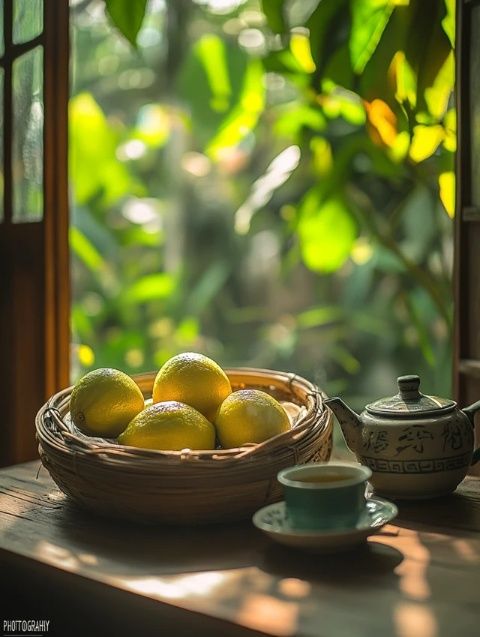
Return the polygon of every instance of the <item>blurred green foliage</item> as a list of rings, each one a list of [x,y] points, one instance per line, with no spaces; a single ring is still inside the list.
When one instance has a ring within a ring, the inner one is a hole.
[[[79,0],[72,4],[74,39],[74,86],[70,104],[73,285],[73,378],[92,367],[113,366],[132,372],[158,368],[170,355],[187,350],[202,351],[224,365],[249,365],[291,370],[319,382],[330,394],[341,392],[356,405],[393,391],[397,374],[419,372],[428,393],[450,394],[452,297],[451,293],[452,227],[454,189],[455,113],[452,103],[454,0],[165,0],[161,1]]]

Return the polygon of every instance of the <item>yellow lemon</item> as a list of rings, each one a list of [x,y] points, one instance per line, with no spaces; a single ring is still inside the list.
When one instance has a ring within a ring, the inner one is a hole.
[[[219,441],[222,447],[228,448],[241,446],[246,443],[259,443],[290,429],[290,421],[286,412],[280,404],[271,396],[263,391],[252,389],[246,389],[237,391],[228,396],[221,405],[214,421]]]
[[[124,432],[119,436],[118,441],[124,445],[160,450],[205,449],[215,449],[215,427],[202,414],[188,405],[175,401],[167,401],[153,404],[134,417]]]
[[[115,437],[125,429],[128,424],[144,407],[144,397],[139,387],[131,377],[117,369],[107,368],[102,368],[89,372],[78,381],[72,391],[70,402],[70,409],[72,420],[79,429],[89,435],[104,437]]]
[[[154,403],[165,401],[178,401],[189,405],[197,410],[210,420],[213,420],[218,407],[232,391],[229,379],[219,365],[211,359],[201,354],[195,353],[182,353],[168,360],[162,367],[155,378],[152,395]]]

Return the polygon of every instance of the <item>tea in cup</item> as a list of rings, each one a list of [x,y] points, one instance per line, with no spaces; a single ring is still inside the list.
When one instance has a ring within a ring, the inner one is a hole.
[[[286,507],[290,521],[295,528],[309,530],[337,530],[354,526],[365,509],[365,494],[367,482],[373,473],[369,468],[361,465],[344,463],[313,463],[286,468],[279,472],[277,478],[284,488]]]

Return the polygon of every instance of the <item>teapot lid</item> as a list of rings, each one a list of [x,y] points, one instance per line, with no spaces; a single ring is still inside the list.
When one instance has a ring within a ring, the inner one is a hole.
[[[397,380],[399,393],[394,396],[378,400],[366,406],[366,410],[371,413],[381,415],[411,418],[418,416],[440,414],[451,410],[457,405],[453,400],[424,395],[419,391],[420,379],[418,375],[401,376]]]

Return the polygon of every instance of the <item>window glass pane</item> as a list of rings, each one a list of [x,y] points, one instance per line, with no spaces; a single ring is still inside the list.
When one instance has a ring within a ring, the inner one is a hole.
[[[0,4],[0,55],[4,55],[4,36],[3,15],[3,4],[4,3]]]
[[[471,204],[476,207],[480,207],[480,186],[478,178],[480,167],[480,104],[479,100],[480,94],[480,79],[479,75],[480,71],[480,7],[473,7],[471,14],[470,77],[470,101],[471,123],[471,183],[472,187],[471,198]]]
[[[14,0],[13,17],[13,41],[15,44],[29,41],[41,33],[43,26],[43,0]]]
[[[0,69],[0,221],[2,221],[4,217],[4,167],[3,158],[4,136],[3,98],[4,74],[3,69]]]
[[[43,215],[43,62],[43,47],[38,47],[24,55],[14,62],[13,69],[13,139],[12,160],[13,182],[13,221],[35,221],[41,219]]]

